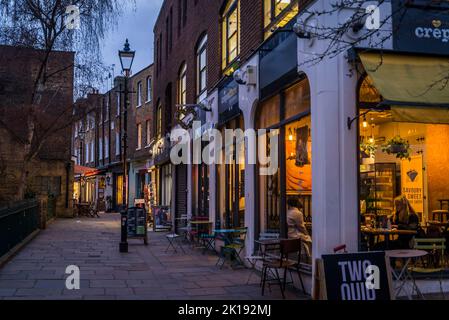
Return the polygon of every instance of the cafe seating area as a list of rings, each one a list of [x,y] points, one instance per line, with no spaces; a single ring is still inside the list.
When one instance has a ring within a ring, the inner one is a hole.
[[[267,295],[267,291],[271,292],[271,286],[279,286],[283,299],[288,285],[294,283],[294,278],[298,279],[302,292],[306,292],[301,274],[304,262],[307,258],[304,252],[304,247],[301,240],[295,240],[281,239],[279,233],[269,232],[259,234],[259,239],[255,241],[256,247],[256,254],[249,257],[244,255],[248,228],[230,228],[214,227],[213,223],[206,217],[193,217],[189,219],[183,217],[185,223],[181,223],[166,235],[167,241],[167,247],[164,253],[177,254],[187,254],[186,248],[199,252],[203,255],[207,254],[216,256],[216,268],[220,270],[224,268],[234,270],[243,269],[251,269],[246,285],[259,285],[262,296]],[[254,283],[251,279],[258,279]]]
[[[99,212],[104,212],[105,210],[105,205],[99,201],[94,201],[96,202],[75,202],[74,205],[74,217],[78,217],[78,218],[82,217],[93,218],[99,218]]]

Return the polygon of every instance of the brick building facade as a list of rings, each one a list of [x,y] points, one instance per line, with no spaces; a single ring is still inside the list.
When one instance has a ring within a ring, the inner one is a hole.
[[[130,100],[130,106],[128,112],[128,135],[129,139],[128,148],[128,154],[130,163],[129,170],[129,202],[132,206],[136,199],[145,199],[149,202],[148,186],[151,182],[151,176],[149,172],[149,162],[151,158],[151,145],[153,141],[153,116],[154,112],[153,107],[153,64],[135,73],[131,78],[131,88],[132,94]]]
[[[44,51],[21,47],[0,46],[0,121],[2,133],[0,137],[0,189],[0,203],[18,199],[17,188],[21,178],[21,173],[25,174],[26,188],[25,197],[37,197],[44,200],[50,196],[55,197],[55,209],[59,216],[68,216],[72,214],[71,196],[72,192],[73,168],[71,160],[70,143],[71,120],[73,103],[74,52],[51,52],[46,65],[46,80],[42,89],[35,92],[34,109],[34,137],[30,147],[37,153],[29,162],[24,160],[26,156],[25,146],[31,122],[27,121],[31,106],[35,81],[45,55]]]
[[[163,4],[154,28],[155,83],[154,87],[155,107],[162,106],[162,132],[166,133],[175,125],[174,118],[178,98],[177,89],[177,84],[183,63],[187,64],[187,90],[186,103],[197,103],[199,97],[197,77],[197,50],[203,37],[207,35],[207,91],[211,92],[224,78],[232,73],[232,69],[237,69],[239,64],[252,55],[264,39],[263,18],[263,2],[257,0],[245,1],[218,1],[198,0],[191,2],[175,0],[166,0]],[[234,2],[238,2],[239,8],[240,37],[239,42],[239,55],[224,70],[222,66],[222,24],[224,11],[227,5]],[[157,129],[156,121],[153,128]]]

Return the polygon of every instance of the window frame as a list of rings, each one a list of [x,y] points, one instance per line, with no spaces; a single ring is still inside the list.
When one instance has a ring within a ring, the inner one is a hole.
[[[179,73],[178,72],[177,101],[178,105],[185,105],[187,102],[187,64],[184,62],[181,66]]]
[[[142,81],[139,81],[137,84],[137,94],[136,92],[137,97],[136,97],[137,99],[136,108],[138,108],[142,106]]]
[[[150,120],[146,120],[146,147],[148,148],[150,146],[151,138],[151,122]]]
[[[156,135],[157,139],[163,138],[162,137],[162,105],[159,101],[157,108],[156,115]]]
[[[152,101],[152,77],[150,76],[149,75],[146,79],[147,90],[146,91],[146,102],[148,103]]]
[[[240,52],[240,5],[239,0],[232,0],[224,12],[222,16],[222,54],[225,54],[225,57],[222,57],[222,70],[226,70],[234,61],[238,59]],[[233,33],[230,37],[229,32],[229,17],[236,11],[237,19],[237,25],[235,33]],[[235,35],[236,37],[236,56],[232,59],[230,59],[230,52],[229,45],[230,39]]]
[[[136,125],[137,133],[137,146],[136,150],[141,150],[142,148],[142,125],[143,124],[139,123]]]
[[[196,80],[197,88],[197,96],[198,100],[202,96],[207,92],[207,78],[208,62],[207,53],[208,35],[206,34],[201,37],[196,52],[196,74],[197,82]],[[201,68],[201,58],[204,53],[205,57],[205,64],[203,68]],[[205,75],[205,81],[203,85],[202,78],[203,72]]]
[[[299,11],[299,0],[291,0],[289,5],[288,5],[282,10],[277,14],[276,13],[277,8],[280,4],[280,0],[268,0],[270,3],[269,13],[270,13],[269,19],[270,19],[267,24],[266,18],[267,18],[266,14],[265,1],[264,2],[264,24],[263,22],[264,28],[264,33],[267,34],[271,29],[272,28],[282,20],[285,15],[289,12],[296,6],[298,7],[298,13]]]

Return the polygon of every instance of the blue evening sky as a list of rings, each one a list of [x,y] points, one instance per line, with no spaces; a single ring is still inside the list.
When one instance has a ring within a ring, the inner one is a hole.
[[[122,49],[126,38],[128,38],[132,49],[136,51],[136,56],[132,67],[133,73],[136,73],[153,62],[153,52],[154,48],[153,37],[153,28],[163,1],[164,0],[135,0],[136,4],[125,6],[124,12],[118,22],[117,26],[111,29],[104,39],[102,51],[104,63],[108,66],[115,64],[114,75],[120,75],[121,71],[120,62],[118,56],[118,50]],[[111,89],[110,86],[103,88],[103,91]]]

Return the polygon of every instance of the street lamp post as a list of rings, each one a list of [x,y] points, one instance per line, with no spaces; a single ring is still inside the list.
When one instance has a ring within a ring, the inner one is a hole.
[[[124,120],[123,129],[123,197],[123,209],[121,213],[121,235],[120,252],[128,252],[127,233],[127,210],[128,206],[127,201],[128,200],[127,193],[127,186],[128,182],[127,173],[127,127],[128,97],[129,93],[128,88],[128,79],[131,73],[131,69],[135,55],[135,51],[131,51],[128,40],[127,38],[123,50],[119,50],[119,56],[124,77],[124,99],[123,122]]]
[[[79,130],[78,135],[80,147],[79,163],[80,165],[84,165],[85,163],[83,160],[84,152],[85,154],[84,146],[86,134],[86,132],[83,125],[82,124]],[[78,200],[80,204],[82,201],[82,194],[83,190],[82,185],[82,178],[80,178],[79,187],[79,198]]]

